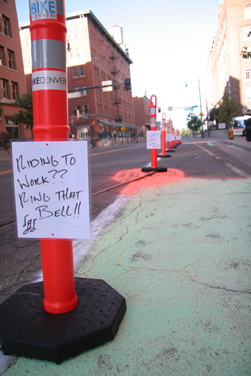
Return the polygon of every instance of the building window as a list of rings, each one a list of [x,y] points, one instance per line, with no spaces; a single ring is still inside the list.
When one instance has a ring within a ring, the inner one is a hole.
[[[102,110],[102,105],[100,104],[98,104],[98,114],[102,115],[103,111]]]
[[[84,66],[80,66],[80,76],[84,76],[85,75],[84,70]]]
[[[0,65],[4,66],[4,49],[1,45],[0,48]]]
[[[12,87],[12,97],[15,101],[18,97],[18,84],[15,82],[13,82],[11,83]]]
[[[10,26],[9,19],[3,15],[2,14],[3,25],[3,29],[4,33],[6,36],[10,36]]]
[[[251,26],[247,26],[249,27],[244,27],[243,30],[243,40],[245,41],[249,41],[251,40],[251,36],[249,34],[251,31]]]
[[[246,88],[245,92],[246,96],[246,101],[251,102],[251,87],[247,88]]]
[[[94,75],[96,79],[99,79],[99,71],[97,67],[94,67]]]
[[[7,50],[8,54],[8,59],[9,67],[10,69],[14,69],[14,52],[10,50]]]
[[[20,137],[19,130],[18,120],[14,118],[5,118],[6,120],[6,131],[10,133],[12,138],[18,138]]]
[[[251,68],[247,68],[246,70],[245,68],[245,80],[251,80]]]
[[[1,83],[3,98],[9,99],[8,98],[8,81],[4,79],[1,79]]]
[[[244,19],[247,19],[251,18],[251,2],[250,4],[246,4],[244,8]]]
[[[73,73],[73,78],[76,77],[78,77],[78,72],[77,67],[73,67],[72,71]]]

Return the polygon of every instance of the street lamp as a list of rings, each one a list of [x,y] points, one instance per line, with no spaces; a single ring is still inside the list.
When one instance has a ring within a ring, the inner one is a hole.
[[[202,118],[203,118],[202,108],[201,97],[200,83],[200,79],[198,79],[199,92],[200,108],[200,116],[201,120],[202,134],[201,132],[202,138],[204,138],[203,122]],[[187,88],[187,83],[185,85]]]

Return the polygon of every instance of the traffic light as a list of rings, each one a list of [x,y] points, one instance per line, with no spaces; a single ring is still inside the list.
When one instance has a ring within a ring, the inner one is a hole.
[[[161,113],[161,107],[158,107],[158,113]]]
[[[87,136],[90,136],[90,126],[87,126]]]
[[[131,79],[130,78],[126,78],[124,82],[125,86],[125,89],[126,91],[131,90]]]

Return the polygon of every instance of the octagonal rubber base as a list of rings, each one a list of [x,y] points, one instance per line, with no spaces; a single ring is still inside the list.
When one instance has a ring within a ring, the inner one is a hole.
[[[172,156],[170,155],[163,155],[159,154],[158,157],[163,158],[169,158]]]
[[[149,167],[145,167],[140,170],[143,172],[149,172],[153,171],[158,172],[167,172],[167,168],[162,167],[154,168]]]
[[[3,353],[6,355],[14,355],[51,361],[59,364],[66,359],[77,355],[87,350],[103,344],[113,339],[117,332],[120,324],[126,311],[126,303],[124,298],[103,280],[95,279],[89,279],[75,278],[75,289],[79,302],[78,306],[72,311],[62,314],[52,314],[45,311],[43,307],[43,301],[44,295],[43,286],[43,282],[23,286],[12,296],[0,305],[0,339]]]

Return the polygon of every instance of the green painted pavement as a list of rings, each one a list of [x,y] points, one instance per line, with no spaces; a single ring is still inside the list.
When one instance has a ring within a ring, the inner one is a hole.
[[[179,182],[142,189],[129,200],[119,216],[97,240],[76,272],[76,276],[103,279],[124,296],[127,302],[127,311],[114,341],[82,354],[59,365],[43,361],[21,358],[3,375],[8,376],[34,375],[57,376],[107,376],[188,375],[250,376],[251,372],[251,274],[251,254],[250,250],[251,230],[251,180],[232,179],[234,180],[184,179]]]

